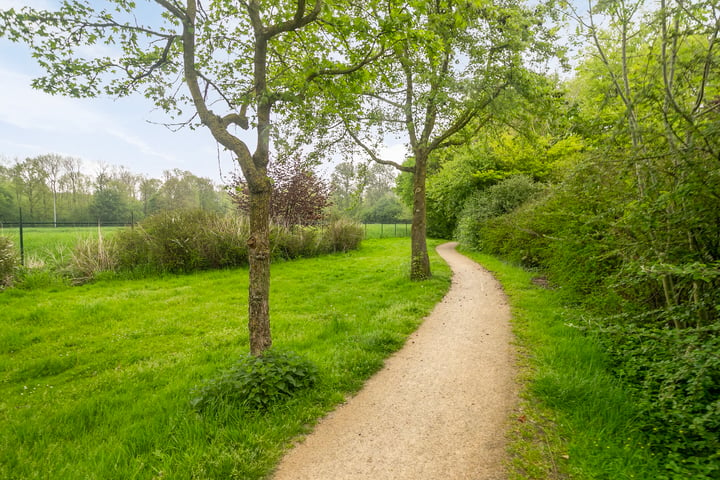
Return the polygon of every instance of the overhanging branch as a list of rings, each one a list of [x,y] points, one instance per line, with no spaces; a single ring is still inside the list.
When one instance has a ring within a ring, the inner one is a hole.
[[[366,144],[346,124],[346,131],[357,145],[367,153],[374,162],[384,165],[391,166],[403,172],[414,174],[415,172],[415,167],[404,166],[392,161],[383,159],[378,156],[375,151]]]

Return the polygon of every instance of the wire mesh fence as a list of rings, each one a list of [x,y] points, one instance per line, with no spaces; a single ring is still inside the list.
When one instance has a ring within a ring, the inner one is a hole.
[[[9,237],[19,250],[21,264],[26,265],[30,259],[41,263],[65,250],[71,250],[79,241],[108,234],[118,229],[133,226],[132,222],[110,222],[106,223],[96,222],[0,222],[0,235]]]
[[[409,223],[394,223],[382,224],[384,223],[375,224],[365,223],[363,226],[366,239],[375,238],[409,237],[410,235],[411,227]]]
[[[120,222],[0,222],[0,235],[9,237],[19,250],[21,263],[25,265],[28,260],[41,262],[56,255],[58,251],[71,250],[80,241],[101,236],[111,235],[115,231],[122,228],[133,228],[134,221]],[[411,228],[409,223],[363,223],[364,239],[404,237],[409,237]]]

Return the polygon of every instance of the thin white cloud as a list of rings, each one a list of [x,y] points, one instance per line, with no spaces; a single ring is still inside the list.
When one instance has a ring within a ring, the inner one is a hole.
[[[158,150],[151,145],[145,140],[136,135],[130,133],[116,128],[111,128],[106,130],[109,135],[120,140],[121,141],[126,144],[134,147],[142,153],[151,156],[156,157],[168,162],[172,162],[176,161],[175,157],[169,154],[165,151]]]
[[[90,109],[84,108],[81,101],[59,96],[55,96],[33,89],[30,85],[32,78],[28,75],[0,69],[0,81],[3,85],[0,104],[0,121],[20,128],[50,131],[87,132],[92,130],[105,119]]]

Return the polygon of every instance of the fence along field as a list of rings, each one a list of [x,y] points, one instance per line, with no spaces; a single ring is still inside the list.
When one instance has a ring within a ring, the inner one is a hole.
[[[19,251],[22,243],[22,257],[26,266],[41,265],[72,250],[75,245],[80,241],[98,237],[98,235],[108,236],[123,228],[130,228],[129,224],[103,224],[97,225],[70,223],[31,223],[23,224],[21,243],[20,225],[16,223],[0,223],[0,235],[9,237]],[[406,223],[397,223],[393,224],[363,224],[364,238],[368,239],[410,237],[410,225]]]

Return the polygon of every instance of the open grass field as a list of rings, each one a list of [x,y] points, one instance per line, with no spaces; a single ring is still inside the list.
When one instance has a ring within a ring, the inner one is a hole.
[[[118,230],[127,227],[111,227],[93,227],[32,227],[23,229],[23,240],[26,264],[30,266],[35,266],[54,261],[69,253],[78,242],[90,238],[97,238],[99,234],[106,236],[110,236]],[[19,250],[20,243],[19,228],[2,228],[0,235],[8,236]]]
[[[363,227],[366,239],[377,238],[409,237],[411,233],[411,224],[363,224]]]
[[[8,289],[0,295],[0,478],[17,479],[160,479],[260,479],[266,477],[294,437],[307,431],[320,416],[361,386],[364,380],[382,366],[384,358],[402,345],[406,337],[448,289],[450,273],[445,264],[431,251],[435,278],[421,283],[408,281],[410,248],[408,239],[366,240],[360,251],[275,264],[272,271],[271,314],[276,349],[291,350],[313,361],[320,371],[318,386],[264,413],[227,412],[223,415],[199,415],[190,406],[193,388],[227,368],[248,351],[247,323],[247,271],[242,269],[131,280],[103,280],[77,288],[55,283],[40,289]]]

